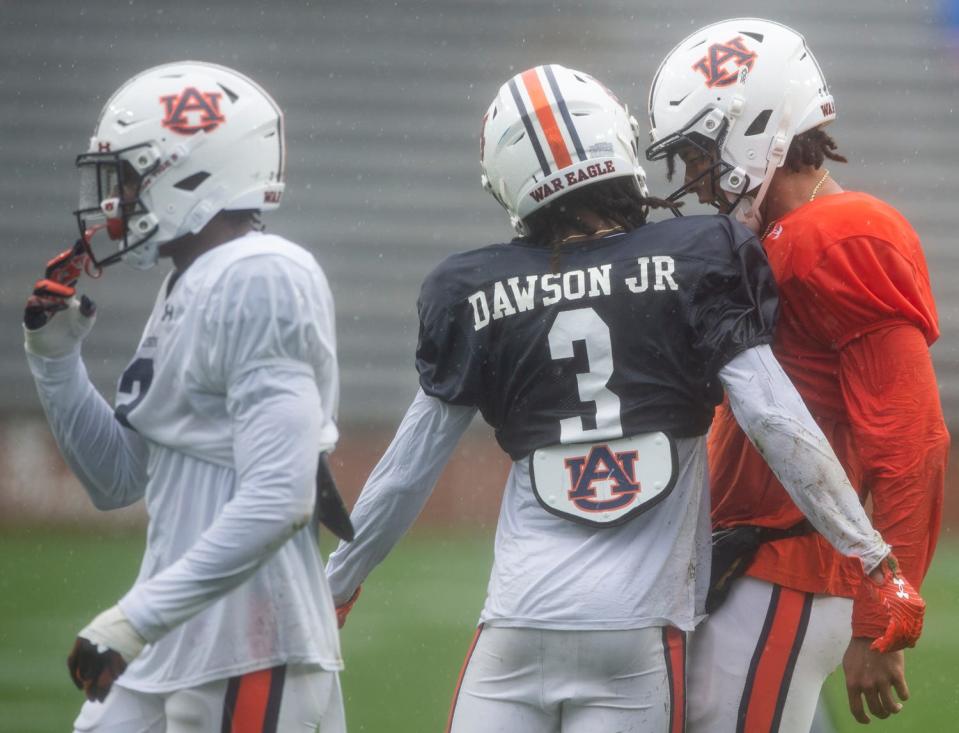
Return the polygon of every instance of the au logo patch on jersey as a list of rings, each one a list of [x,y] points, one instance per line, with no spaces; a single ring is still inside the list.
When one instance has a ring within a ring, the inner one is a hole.
[[[706,79],[706,84],[709,88],[730,86],[738,79],[741,73],[751,71],[758,55],[746,47],[742,37],[738,36],[724,43],[717,43],[709,47],[705,56],[693,65],[692,69],[703,74]],[[727,64],[733,65],[728,68]]]
[[[564,462],[570,477],[570,487],[568,497],[580,510],[590,512],[604,512],[631,504],[641,489],[635,475],[635,464],[638,457],[638,451],[625,451],[613,453],[607,444],[600,444],[592,447],[587,455],[568,458]],[[608,484],[608,497],[602,498],[597,484]]]
[[[626,522],[654,506],[668,495],[675,485],[678,459],[674,443],[665,433],[656,432],[601,443],[556,445],[536,450],[530,458],[531,483],[536,498],[547,511],[573,521],[597,527],[617,526]]]
[[[174,132],[185,135],[192,135],[201,130],[207,133],[211,132],[227,120],[220,111],[219,104],[222,92],[202,92],[195,87],[186,87],[180,94],[163,96],[159,101],[165,105],[165,115],[161,124]]]

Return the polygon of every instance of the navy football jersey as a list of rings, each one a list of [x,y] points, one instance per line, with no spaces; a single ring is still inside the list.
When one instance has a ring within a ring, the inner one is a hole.
[[[660,431],[676,437],[703,435],[723,394],[716,374],[730,359],[749,347],[770,343],[779,302],[774,280],[761,246],[751,232],[724,216],[689,216],[645,225],[630,232],[562,247],[557,264],[551,248],[520,241],[493,245],[446,258],[424,281],[418,304],[420,323],[416,362],[423,391],[448,403],[478,407],[504,450],[515,460],[552,444],[596,441]]]

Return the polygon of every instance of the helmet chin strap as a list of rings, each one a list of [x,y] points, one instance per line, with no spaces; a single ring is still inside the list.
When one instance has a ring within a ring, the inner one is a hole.
[[[759,234],[763,225],[763,221],[760,212],[760,207],[765,198],[773,177],[785,158],[788,151],[788,140],[787,135],[791,127],[791,108],[788,94],[777,131],[772,140],[765,176],[755,196],[743,196],[730,213],[731,217],[743,224],[755,234]]]

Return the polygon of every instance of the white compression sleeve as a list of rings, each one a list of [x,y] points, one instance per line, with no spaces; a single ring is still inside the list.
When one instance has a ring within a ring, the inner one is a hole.
[[[113,410],[90,381],[78,351],[59,358],[46,358],[27,352],[27,358],[49,426],[67,463],[81,482],[97,508],[105,510],[128,506],[143,497],[147,481],[147,444],[137,433],[124,427],[115,419]]]
[[[335,603],[341,604],[348,600],[377,564],[382,561],[414,522],[431,493],[453,450],[475,414],[475,408],[449,405],[419,390],[401,423],[391,444],[367,481],[351,515],[356,534],[354,541],[341,544],[328,559],[327,572]]]
[[[872,525],[832,448],[768,346],[761,346],[743,351],[720,370],[719,376],[727,392],[734,415],[748,437],[769,465],[792,499],[817,530],[843,555],[859,557],[868,574],[891,550]]]

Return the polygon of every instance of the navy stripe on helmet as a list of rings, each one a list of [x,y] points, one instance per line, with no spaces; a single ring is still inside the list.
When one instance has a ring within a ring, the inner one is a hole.
[[[548,176],[551,172],[549,165],[532,124],[527,110],[515,81],[515,79],[511,79],[508,83],[514,100],[518,109],[521,113],[521,119],[544,174]]]
[[[552,70],[551,66],[547,65],[543,68],[553,94],[562,117],[566,124],[569,135],[578,156],[581,161],[586,161],[586,154],[574,124],[567,105],[562,95]]]

